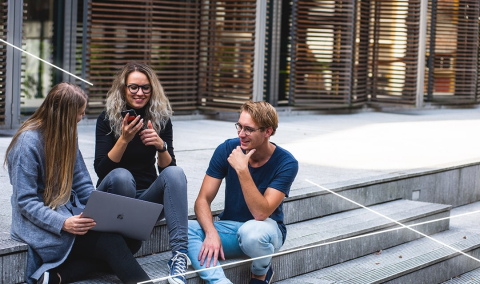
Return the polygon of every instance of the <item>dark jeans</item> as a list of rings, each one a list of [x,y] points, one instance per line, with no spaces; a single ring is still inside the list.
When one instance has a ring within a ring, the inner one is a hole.
[[[160,218],[165,217],[169,234],[169,240],[172,251],[188,250],[188,212],[187,189],[187,181],[182,168],[175,166],[169,166],[163,170],[157,178],[148,189],[136,190],[136,184],[133,175],[127,170],[123,168],[118,168],[111,171],[102,181],[98,187],[97,190],[116,194],[162,204],[164,205],[164,209]]]
[[[135,283],[151,280],[133,256],[140,248],[142,243],[141,241],[125,238],[117,234],[90,231],[86,234],[77,236],[71,251],[64,263],[58,267],[50,271],[51,275],[58,273],[61,277],[62,283],[70,283],[82,279],[88,274],[98,272],[112,272],[124,283]]]

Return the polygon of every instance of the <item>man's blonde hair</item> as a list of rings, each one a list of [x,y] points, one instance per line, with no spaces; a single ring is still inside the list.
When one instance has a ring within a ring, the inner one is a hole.
[[[241,106],[240,111],[243,112],[245,111],[249,113],[252,119],[258,127],[265,129],[270,127],[273,129],[272,136],[274,135],[278,126],[278,115],[275,109],[272,105],[267,102],[262,101],[254,102],[250,100],[246,102]]]

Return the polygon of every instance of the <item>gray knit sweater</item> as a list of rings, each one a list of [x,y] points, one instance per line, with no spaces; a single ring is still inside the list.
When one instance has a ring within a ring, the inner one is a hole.
[[[11,199],[12,209],[12,218],[11,235],[14,239],[25,243],[29,245],[26,276],[27,283],[34,283],[46,271],[58,266],[64,262],[70,251],[75,239],[74,235],[62,230],[63,222],[71,215],[72,200],[79,207],[84,207],[94,187],[77,144],[77,153],[74,171],[72,189],[72,197],[70,201],[54,210],[46,206],[43,201],[43,195],[45,184],[45,164],[44,141],[41,131],[25,131],[19,137],[8,156],[8,172],[13,191]]]

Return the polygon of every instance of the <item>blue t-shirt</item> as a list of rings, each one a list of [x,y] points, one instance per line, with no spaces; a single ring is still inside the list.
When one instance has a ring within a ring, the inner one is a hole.
[[[243,222],[254,219],[246,204],[236,171],[231,167],[227,160],[233,149],[240,145],[239,137],[233,139],[229,139],[217,147],[212,157],[206,173],[210,176],[219,179],[225,178],[225,198],[224,211],[218,216],[222,220],[229,220]],[[255,168],[249,165],[249,170],[253,180],[259,191],[264,194],[267,188],[270,187],[280,191],[288,196],[292,184],[298,171],[298,162],[288,151],[276,145],[276,148],[268,161],[263,166]],[[284,217],[283,210],[283,201],[279,206],[269,217],[276,221],[283,235],[283,241],[286,237],[286,227],[283,221]]]

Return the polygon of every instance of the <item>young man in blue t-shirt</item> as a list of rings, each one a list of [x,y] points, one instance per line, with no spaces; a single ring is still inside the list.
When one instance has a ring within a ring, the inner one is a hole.
[[[278,116],[275,109],[268,103],[250,101],[242,105],[239,120],[235,125],[238,133],[238,138],[230,139],[218,146],[212,157],[195,204],[195,211],[198,221],[189,221],[189,240],[188,255],[195,270],[219,265],[218,258],[247,257],[255,258],[272,254],[280,249],[286,239],[286,228],[283,222],[283,199],[287,196],[298,170],[298,162],[289,152],[269,141],[270,136],[274,135],[278,124]],[[251,283],[271,283],[273,273],[270,257],[253,260],[251,268]],[[224,211],[219,215],[220,221],[213,221],[210,206],[216,195],[225,177],[225,200]],[[207,283],[233,283],[226,278],[222,268],[218,268],[198,272]]]

